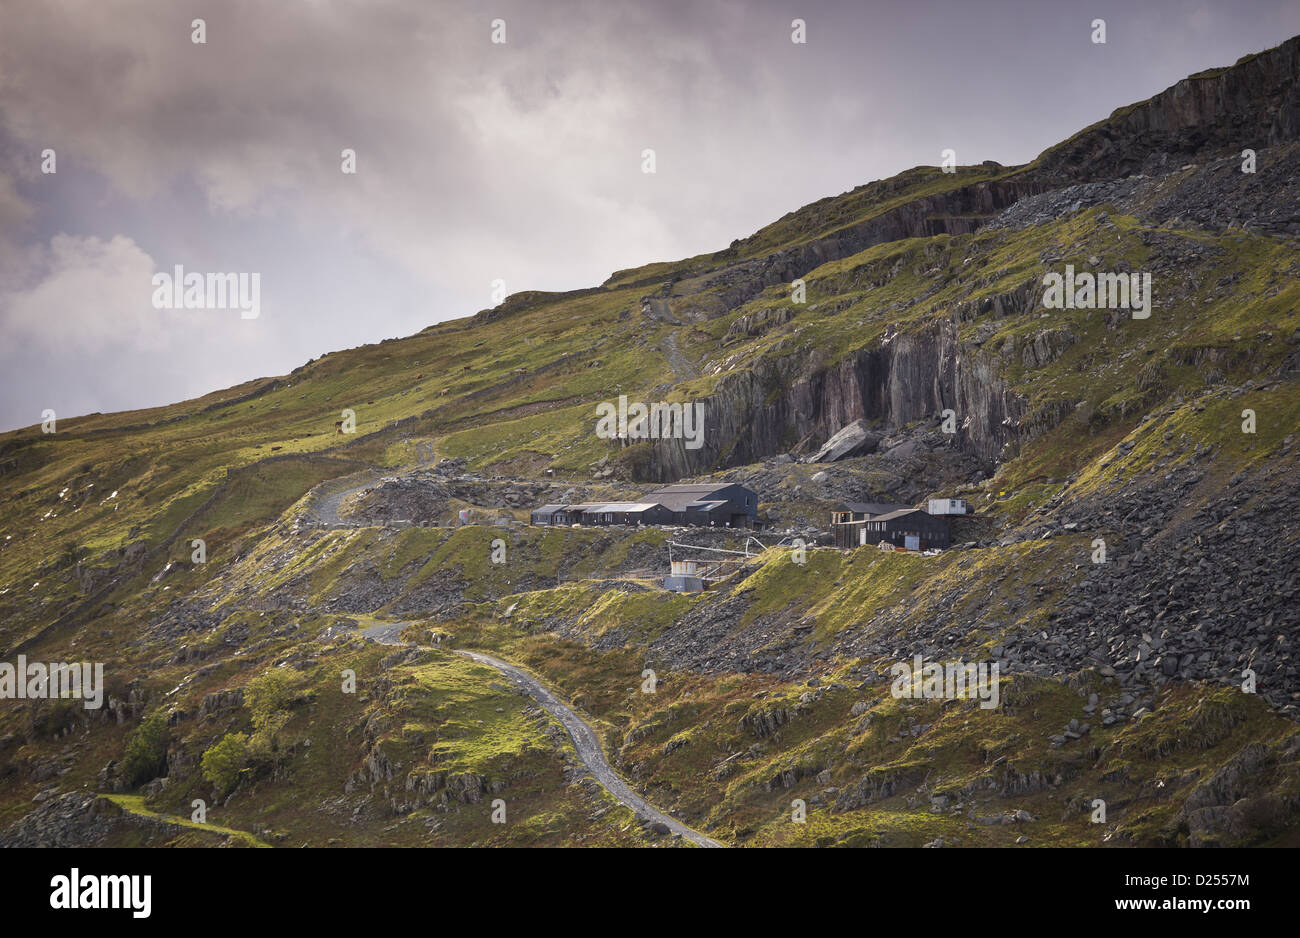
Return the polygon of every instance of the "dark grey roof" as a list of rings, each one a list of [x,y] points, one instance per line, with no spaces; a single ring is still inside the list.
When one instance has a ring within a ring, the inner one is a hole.
[[[917,512],[925,513],[916,508],[908,508],[890,512],[868,519],[874,522],[880,522],[887,521],[902,517]]]
[[[685,507],[687,510],[693,509],[707,511],[711,511],[729,504],[727,500],[701,500],[688,503]]]
[[[665,486],[651,491],[642,496],[643,501],[660,503],[672,511],[684,511],[691,507],[697,507],[703,502],[726,501],[721,499],[710,499],[706,497],[723,489],[731,487],[738,483],[718,483],[716,484],[676,484]]]

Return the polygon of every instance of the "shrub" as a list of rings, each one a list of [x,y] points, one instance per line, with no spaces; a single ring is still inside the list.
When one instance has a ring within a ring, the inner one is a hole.
[[[265,757],[278,749],[278,734],[290,717],[288,712],[296,696],[296,692],[287,675],[282,671],[273,669],[251,680],[245,687],[244,701],[251,714],[254,731],[250,747],[260,756]]]
[[[250,680],[244,689],[244,701],[251,714],[254,728],[263,729],[275,723],[278,712],[288,709],[294,698],[294,691],[288,678],[283,671],[272,669]]]
[[[206,751],[201,760],[201,767],[204,778],[211,783],[223,794],[233,790],[248,763],[248,735],[243,733],[229,733]]]
[[[164,774],[167,762],[168,737],[165,713],[157,709],[142,721],[127,741],[123,762],[122,773],[129,785],[135,786]]]

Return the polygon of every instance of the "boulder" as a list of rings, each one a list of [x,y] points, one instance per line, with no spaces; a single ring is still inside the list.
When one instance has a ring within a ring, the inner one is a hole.
[[[849,457],[868,454],[874,451],[882,437],[868,429],[866,420],[858,420],[847,425],[832,435],[814,455],[808,458],[808,462],[830,462]]]
[[[919,440],[910,439],[902,442],[888,450],[884,455],[890,458],[904,458],[915,455],[923,449],[922,445]]]

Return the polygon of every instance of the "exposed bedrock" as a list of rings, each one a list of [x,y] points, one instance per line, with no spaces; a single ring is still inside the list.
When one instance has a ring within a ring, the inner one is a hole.
[[[978,182],[947,192],[915,199],[863,222],[848,226],[830,235],[769,254],[763,257],[721,268],[700,282],[700,289],[715,291],[722,298],[722,309],[736,309],[768,287],[790,282],[827,263],[851,256],[878,244],[910,238],[972,233],[984,222],[1023,198],[1043,192],[1048,185],[1028,176],[1018,176],[1010,179]],[[723,252],[716,257],[723,260],[728,252]]]
[[[823,237],[756,259],[732,264],[700,279],[698,289],[717,292],[727,310],[740,306],[767,287],[791,281],[827,262],[847,257],[880,243],[906,238],[971,232],[1011,205],[1076,181],[1112,178],[1165,169],[1171,159],[1217,157],[1246,148],[1283,145],[1300,137],[1300,36],[1227,69],[1187,78],[1150,100],[1116,113],[1044,154],[1035,165],[1012,175],[917,199]],[[972,346],[961,347],[951,323],[938,323],[921,331],[897,336],[879,349],[859,351],[832,365],[812,353],[769,358],[744,373],[726,376],[706,403],[706,431],[703,447],[689,451],[682,440],[655,440],[648,472],[656,481],[669,481],[722,466],[741,465],[809,444],[814,448],[857,419],[881,420],[892,427],[952,409],[958,414],[957,444],[992,463],[1017,434],[1043,432],[1061,413],[1037,413],[1020,428],[1025,406],[997,375],[997,359]],[[1052,360],[1072,335],[1043,335],[1021,353],[1027,368]],[[959,321],[984,310],[954,310]],[[1029,296],[1008,296],[1018,306]]]
[[[801,354],[758,363],[753,369],[723,378],[714,394],[705,399],[705,432],[702,447],[688,450],[683,440],[655,440],[650,470],[658,481],[705,473],[715,466],[742,466],[801,446],[812,451],[847,424],[863,419],[892,427],[935,416],[950,408],[956,413],[956,444],[992,463],[1014,436],[1026,408],[1023,400],[1008,387],[997,371],[997,358],[959,341],[955,324],[947,320],[931,323],[920,331],[897,335],[880,347],[858,351],[829,366]]]
[[[1276,48],[1256,55],[1226,70],[1188,77],[1147,101],[1116,112],[1109,119],[1083,131],[1043,156],[1039,172],[1079,181],[1124,176],[1143,171],[1147,159],[1160,153],[1183,158],[1221,156],[1247,148],[1262,148],[1286,143],[1300,138],[1300,37],[1294,37]]]

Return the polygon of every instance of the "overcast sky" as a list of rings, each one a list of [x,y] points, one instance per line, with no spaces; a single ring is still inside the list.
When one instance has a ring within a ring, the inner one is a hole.
[[[642,2],[342,0],[0,0],[0,366],[3,370],[0,430],[37,423],[46,407],[63,417],[168,403],[292,368],[325,352],[401,335],[491,306],[492,280],[504,279],[507,292],[594,286],[618,269],[717,250],[797,207],[920,164],[936,165],[950,146],[961,163],[1020,163],[1120,106],[1148,97],[1189,74],[1274,45],[1300,32],[1300,5],[1292,0],[1109,2],[880,2]],[[261,283],[260,316],[243,320],[237,310],[155,309],[151,276],[180,264],[189,272],[257,272]],[[1091,21],[1106,19],[1107,44],[1091,43]],[[805,20],[807,43],[791,43],[791,20]],[[205,19],[206,44],[192,42],[193,19]],[[356,173],[341,172],[343,149],[356,152]],[[641,172],[645,148],[655,149],[656,174]],[[46,149],[55,150],[56,173],[41,173]],[[505,20],[505,43],[491,42],[495,19]]]

